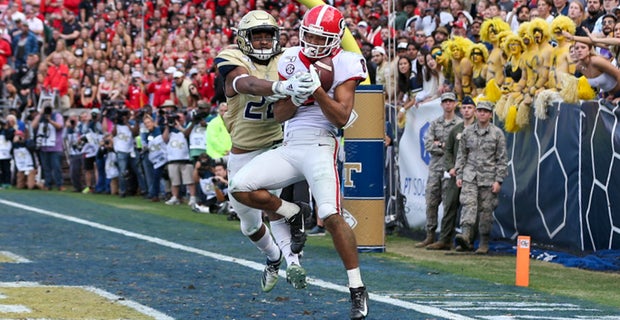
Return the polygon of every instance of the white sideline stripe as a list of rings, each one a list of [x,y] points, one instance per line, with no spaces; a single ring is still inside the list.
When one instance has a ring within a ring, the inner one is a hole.
[[[31,311],[30,309],[24,306],[20,305],[1,305],[0,303],[0,313],[30,313]]]
[[[173,318],[153,309],[135,302],[94,287],[88,286],[74,286],[52,285],[42,285],[36,282],[0,282],[0,288],[5,287],[5,288],[40,287],[44,288],[48,287],[53,288],[80,288],[100,296],[110,301],[133,309],[147,316],[152,317],[157,320],[175,320]],[[3,311],[1,304],[0,307],[0,312],[31,312],[29,309],[17,311]]]
[[[3,255],[15,261],[12,263],[31,263],[31,261],[25,258],[10,252],[6,251],[0,251],[0,255]]]
[[[504,315],[492,316],[480,315],[482,316],[477,316],[482,319],[493,320],[513,320],[524,319],[547,320],[579,320],[577,319],[589,320],[593,318],[589,316],[579,316],[563,317],[559,317],[539,315],[530,315],[508,316]],[[620,317],[616,316],[604,316],[595,318],[598,320],[616,320],[620,319]]]
[[[163,246],[204,256],[223,261],[234,263],[251,268],[258,271],[263,271],[264,265],[252,261],[223,255],[183,245],[162,239],[108,226],[83,219],[65,215],[37,208],[6,200],[0,200],[0,203],[10,206],[38,213],[52,217],[76,223],[138,239],[157,244]],[[369,299],[399,307],[416,311],[421,313],[443,318],[457,320],[475,320],[466,316],[454,313],[438,308],[404,301],[392,298],[387,296],[369,293]],[[333,283],[314,278],[308,278],[309,283],[323,288],[330,289],[341,292],[349,293],[348,287],[341,286]],[[285,274],[284,270],[280,270],[279,275],[285,278]]]

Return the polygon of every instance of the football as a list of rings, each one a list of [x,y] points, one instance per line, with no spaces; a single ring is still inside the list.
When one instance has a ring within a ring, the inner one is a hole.
[[[313,64],[317,70],[321,83],[321,87],[327,92],[330,90],[334,80],[334,76],[333,63],[331,57],[325,57],[318,60]]]

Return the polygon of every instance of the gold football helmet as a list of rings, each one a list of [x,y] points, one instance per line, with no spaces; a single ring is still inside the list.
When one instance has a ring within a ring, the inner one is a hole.
[[[253,10],[243,16],[238,25],[238,29],[236,39],[237,44],[240,50],[245,54],[260,60],[268,60],[273,56],[281,52],[281,47],[279,43],[279,38],[280,30],[274,17],[266,11],[258,10]],[[266,31],[272,34],[272,45],[270,49],[258,49],[253,47],[252,42],[252,38],[253,34],[260,31],[261,33]]]

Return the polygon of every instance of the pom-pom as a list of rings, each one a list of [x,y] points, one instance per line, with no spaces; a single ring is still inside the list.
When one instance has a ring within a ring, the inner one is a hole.
[[[518,126],[516,122],[517,114],[517,107],[513,105],[508,108],[508,110],[505,121],[505,130],[508,132],[513,133],[519,131],[520,128]]]
[[[586,76],[582,76],[578,79],[577,90],[579,99],[584,100],[591,100],[595,99],[596,95],[596,94],[595,90],[591,87],[587,80]]]
[[[485,89],[485,97],[486,95],[488,101],[495,103],[499,100],[502,95],[501,91],[495,79],[490,79],[487,83]]]

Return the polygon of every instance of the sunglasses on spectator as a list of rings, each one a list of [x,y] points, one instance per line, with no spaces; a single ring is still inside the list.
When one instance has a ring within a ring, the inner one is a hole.
[[[427,36],[423,33],[416,33],[415,36],[418,37],[424,37]]]
[[[436,51],[436,52],[431,54],[431,56],[434,58],[432,59],[436,59],[438,57],[442,56],[442,53],[444,53],[440,50]]]

